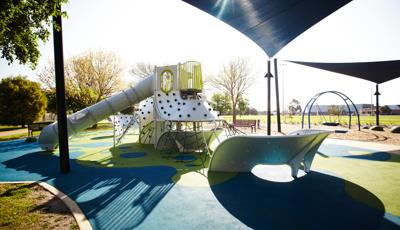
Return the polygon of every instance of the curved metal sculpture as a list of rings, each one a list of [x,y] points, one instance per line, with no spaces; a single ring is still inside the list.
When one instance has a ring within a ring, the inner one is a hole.
[[[348,101],[351,103],[357,115],[358,123],[358,128],[359,132],[361,130],[360,125],[360,120],[359,113],[357,108],[350,98],[344,94],[340,92],[336,91],[325,91],[317,94],[312,98],[310,100],[306,105],[302,113],[302,130],[304,127],[304,116],[306,111],[308,111],[308,127],[310,130],[311,126],[310,116],[311,114],[311,109],[314,104],[319,97],[325,94],[329,93],[334,94],[340,97],[345,103],[347,107],[349,116],[349,129],[351,129],[351,110]]]
[[[319,147],[325,139],[331,132],[324,130],[303,129],[293,132],[285,136],[235,136],[224,140],[215,150],[210,161],[209,171],[226,172],[250,172],[254,166],[261,164],[277,165],[286,164],[291,166],[292,176],[296,177],[300,167],[303,166],[305,172],[309,172],[315,155]]]

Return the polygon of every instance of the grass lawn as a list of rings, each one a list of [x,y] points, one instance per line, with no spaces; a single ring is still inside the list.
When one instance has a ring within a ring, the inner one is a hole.
[[[59,209],[59,207],[55,208],[55,202],[62,202],[59,200],[55,201],[55,198],[48,200],[49,196],[53,197],[49,193],[39,186],[34,184],[0,184],[0,229],[79,229],[68,209],[64,208]],[[70,218],[63,218],[65,214]]]
[[[388,126],[400,125],[400,115],[380,115],[380,124]],[[336,116],[325,116],[325,120],[323,116],[310,116],[311,124],[322,124],[322,122],[327,121],[333,122],[338,120]],[[287,115],[281,115],[281,122],[287,124],[301,124],[301,115],[297,115],[291,117]],[[360,116],[360,121],[361,125],[374,125],[376,120],[376,116]],[[242,116],[237,116],[237,119],[253,119],[258,120],[260,119],[262,123],[266,123],[266,115],[244,115]],[[348,125],[349,117],[347,116],[340,116],[340,125]],[[229,122],[233,120],[231,115],[225,115],[221,117]],[[357,117],[352,115],[352,125],[357,124]],[[277,116],[271,116],[271,123],[276,123]],[[307,116],[305,116],[305,126],[307,123]]]
[[[13,140],[15,139],[24,138],[28,136],[28,133],[26,132],[23,133],[15,134],[3,136],[0,136],[0,141],[4,141]],[[40,131],[34,131],[33,134],[33,136],[38,136],[40,133]]]
[[[28,136],[27,130],[26,132],[15,134],[8,135],[4,136],[0,136],[0,141],[5,141],[17,139],[22,138],[24,138]],[[112,129],[112,123],[103,122],[99,122],[96,128],[92,128],[92,127],[85,130],[92,130],[90,131],[99,130],[103,130]],[[0,132],[5,131],[13,130],[13,126],[0,126]],[[40,132],[41,131],[34,131],[33,134],[33,136],[39,136]],[[15,131],[16,130],[21,128],[16,128],[14,127]]]
[[[25,129],[26,128],[21,128],[21,126],[1,126],[0,124],[0,132],[6,131],[17,130],[21,129]]]

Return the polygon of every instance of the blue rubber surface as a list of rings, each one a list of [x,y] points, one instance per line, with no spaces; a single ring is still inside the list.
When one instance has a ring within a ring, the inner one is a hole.
[[[375,151],[376,152],[358,148],[347,146],[343,146],[331,144],[324,144],[319,148],[318,152],[324,155],[332,157],[344,157],[349,158],[366,160],[379,161],[386,161],[390,159],[390,154],[389,154],[385,152]],[[368,152],[367,154],[358,155],[354,155],[350,153],[351,151]]]
[[[130,153],[125,153],[121,154],[121,157],[124,158],[137,158],[142,157],[146,155],[146,153],[142,152],[128,152]]]
[[[174,157],[175,160],[182,161],[193,161],[197,159],[195,156],[187,155],[182,155]]]
[[[75,159],[71,159],[71,172],[67,174],[59,174],[59,156],[42,152],[36,143],[24,143],[23,140],[0,142],[0,181],[42,180],[56,187],[75,200],[87,217],[94,229],[243,229],[251,228],[256,229],[399,229],[398,217],[385,214],[380,200],[371,193],[358,185],[352,184],[362,196],[367,198],[382,208],[376,209],[352,199],[345,193],[343,179],[316,172],[312,172],[301,178],[290,183],[276,183],[262,180],[249,173],[242,173],[225,182],[205,187],[191,187],[174,184],[171,178],[177,173],[175,168],[165,166],[134,168],[111,168],[89,167],[78,164]],[[75,158],[82,154],[77,146],[71,149],[71,156]],[[219,177],[219,173],[212,173],[207,179],[212,182]]]

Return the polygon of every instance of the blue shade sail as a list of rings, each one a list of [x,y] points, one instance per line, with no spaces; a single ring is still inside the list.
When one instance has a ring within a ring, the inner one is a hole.
[[[289,61],[290,62],[307,66],[325,70],[337,73],[351,76],[359,78],[373,82],[378,84],[386,82],[394,79],[400,77],[400,60],[393,60],[389,61],[362,62],[342,63],[327,63],[311,62]]]
[[[184,0],[184,2],[194,6],[214,16],[233,27],[247,36],[262,48],[266,52],[269,57],[272,57],[291,41],[318,22],[348,3],[351,1],[347,0],[255,0]]]

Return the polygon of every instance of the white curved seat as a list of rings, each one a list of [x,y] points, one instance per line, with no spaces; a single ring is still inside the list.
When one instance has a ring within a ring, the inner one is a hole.
[[[291,167],[293,177],[297,177],[297,173],[302,163],[306,172],[309,172],[314,157],[319,147],[331,131],[307,129],[303,129],[291,133],[286,136],[237,136],[231,137],[223,141],[215,150],[211,159],[209,167],[209,171],[231,172],[250,172],[253,167],[259,164],[266,164],[275,165],[286,164]]]

